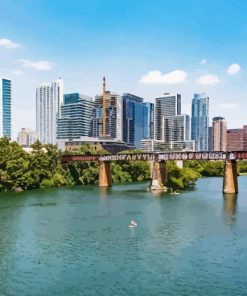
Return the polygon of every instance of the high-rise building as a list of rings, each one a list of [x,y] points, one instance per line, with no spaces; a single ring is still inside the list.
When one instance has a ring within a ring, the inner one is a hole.
[[[207,97],[203,94],[194,94],[194,98],[192,100],[192,107],[191,128],[191,139],[196,141],[196,150],[201,151],[207,151],[208,149],[208,138],[209,116],[209,97]]]
[[[93,137],[98,137],[108,139],[113,139],[117,141],[123,141],[123,105],[122,96],[108,91],[105,92],[103,92],[103,95],[99,95],[95,97],[92,122],[90,135]],[[103,129],[104,119],[105,121],[105,130]],[[103,105],[104,102],[104,107]]]
[[[57,128],[57,120],[60,116],[61,109],[61,105],[63,98],[63,81],[60,77],[57,81],[50,83],[46,83],[39,86],[36,90],[36,128],[38,135],[39,139],[42,144],[56,144]]]
[[[164,115],[165,116],[174,116],[181,115],[181,95],[179,94],[174,94],[166,93],[161,97],[155,98],[155,109],[154,114],[155,122],[154,127],[155,125],[155,135],[154,135],[156,140],[162,140],[163,128],[162,124]]]
[[[212,124],[213,130],[213,150],[216,151],[226,151],[227,143],[227,125],[226,120],[222,117],[214,117],[213,120],[213,126]]]
[[[65,94],[63,104],[61,107],[61,112],[60,116],[57,120],[57,139],[68,139],[70,140],[77,139],[83,136],[89,136],[90,134],[93,109],[94,104],[91,97],[85,96],[78,93],[72,93],[70,94]]]
[[[168,143],[172,141],[187,141],[189,140],[189,136],[190,120],[189,115],[178,115],[176,116],[167,116],[163,117],[163,131],[162,140],[166,143]]]
[[[148,138],[152,135],[153,117],[153,104],[149,103],[143,103],[143,99],[134,95],[128,93],[124,93],[122,97],[123,103],[123,141],[136,147],[137,148],[141,148],[141,140],[144,138]]]
[[[154,137],[154,104],[149,102],[144,103],[145,107],[146,105],[147,111],[147,119],[145,116],[145,120],[147,120],[147,124],[144,125],[144,139],[153,139]]]
[[[245,125],[244,124],[243,129],[228,129],[227,132],[227,151],[246,151],[247,149],[247,125]]]
[[[11,109],[12,99],[12,84],[11,80],[3,78],[0,78],[0,137],[7,136],[10,140],[11,138],[11,113],[12,107]]]
[[[18,134],[17,140],[18,144],[22,146],[23,147],[29,147],[36,142],[37,138],[38,140],[37,132],[30,129],[22,128]]]
[[[213,128],[214,127],[210,126],[208,128],[208,151],[213,151]]]

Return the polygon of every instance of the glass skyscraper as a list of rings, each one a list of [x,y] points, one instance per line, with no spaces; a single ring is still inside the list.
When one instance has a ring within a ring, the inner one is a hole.
[[[72,93],[70,94],[64,94],[64,101],[61,107],[61,113],[60,118],[57,119],[57,139],[68,139],[70,140],[79,138],[83,136],[90,136],[91,123],[93,111],[94,104],[91,97],[85,96],[78,93]]]
[[[194,94],[194,98],[192,100],[192,107],[191,128],[191,140],[195,140],[196,146],[196,150],[201,151],[207,151],[208,149],[208,139],[209,117],[209,97],[206,97],[205,94]]]
[[[147,102],[145,103],[144,104],[146,108],[147,108],[144,117],[144,122],[147,124],[144,124],[144,139],[153,139],[154,137],[154,104],[152,103]]]
[[[149,138],[152,136],[153,120],[153,104],[149,103],[143,103],[143,98],[127,93],[122,95],[123,103],[123,141],[136,147],[137,148],[141,148],[141,140],[144,138]]]
[[[12,88],[12,84],[11,80],[6,79],[2,78],[1,80],[0,78],[0,137],[1,137],[5,136],[11,139],[11,114]]]

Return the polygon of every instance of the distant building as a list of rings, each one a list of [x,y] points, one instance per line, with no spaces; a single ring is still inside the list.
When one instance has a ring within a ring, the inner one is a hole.
[[[192,100],[192,107],[191,128],[191,139],[195,141],[196,143],[196,150],[201,151],[207,151],[208,149],[208,138],[209,116],[209,97],[207,97],[203,94],[194,94],[194,98]]]
[[[4,78],[0,78],[0,137],[7,136],[10,140],[11,138],[11,116],[12,110],[11,106],[12,102],[12,81]]]
[[[213,120],[213,150],[216,151],[226,151],[227,145],[227,125],[226,120],[222,117],[214,117]]]
[[[147,118],[144,119],[147,120],[147,124],[144,125],[144,139],[153,139],[154,137],[154,104],[149,102],[145,102],[144,105],[146,106],[147,110]]]
[[[195,151],[195,141],[190,140],[184,141],[172,141],[168,143],[165,142],[161,140],[147,139],[143,139],[141,142],[141,149],[146,152],[163,152],[167,151],[167,152],[172,150],[173,151]]]
[[[163,96],[155,98],[155,104],[154,117],[155,121],[154,125],[155,129],[155,133],[154,136],[155,140],[162,140],[163,130],[163,124],[162,126],[163,121],[163,117],[181,115],[181,95],[179,94],[175,94],[165,93]]]
[[[61,107],[61,114],[57,121],[57,139],[70,139],[70,140],[79,138],[82,136],[89,136],[90,134],[94,102],[93,103],[92,98],[84,95],[80,95],[79,93],[72,93],[70,94],[65,94],[63,104]]]
[[[213,127],[209,126],[208,129],[208,149],[209,151],[213,151]]]
[[[163,130],[162,139],[165,143],[168,143],[174,141],[189,141],[189,137],[190,119],[188,115],[179,115],[175,116],[167,116],[163,117],[162,130]]]
[[[61,105],[63,98],[63,83],[62,79],[58,79],[57,81],[40,85],[36,90],[36,128],[38,135],[39,139],[42,144],[56,144],[57,128],[57,120],[60,116],[61,109]]]
[[[113,139],[117,141],[123,141],[123,105],[122,98],[120,95],[107,91],[106,94],[106,139]],[[91,128],[91,133],[89,134],[93,137],[98,137],[102,138],[103,132],[103,96],[98,94],[95,98]]]
[[[247,125],[245,125],[244,124],[243,129],[228,129],[227,132],[227,151],[240,151],[247,150]]]
[[[80,137],[80,139],[68,140],[58,140],[58,148],[62,150],[63,151],[65,151],[73,153],[77,153],[79,152],[82,145],[89,144],[91,148],[91,149],[96,150],[103,149],[109,152],[114,154],[120,152],[124,150],[130,150],[134,149],[134,147],[123,142],[110,139],[103,139],[88,137]]]
[[[27,148],[29,147],[37,141],[38,137],[37,132],[30,129],[22,128],[20,132],[18,134],[17,141],[20,146]]]
[[[128,93],[124,93],[122,97],[123,103],[123,141],[140,149],[141,143],[141,139],[146,138],[152,136],[153,132],[152,133],[153,123],[153,104],[149,103],[143,103],[143,99],[134,95]]]

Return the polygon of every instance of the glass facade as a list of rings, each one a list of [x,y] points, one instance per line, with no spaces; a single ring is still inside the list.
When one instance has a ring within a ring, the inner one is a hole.
[[[150,138],[153,133],[152,128],[153,130],[153,104],[149,103],[143,103],[143,99],[132,94],[124,93],[123,96],[123,141],[129,144],[133,145],[137,148],[141,148],[141,140],[144,138]]]
[[[191,140],[195,140],[196,146],[196,150],[201,151],[208,151],[208,138],[209,116],[209,97],[205,97],[205,95],[203,94],[194,94],[194,98],[192,100],[192,107],[191,128]]]
[[[144,123],[147,122],[147,124],[144,124],[144,139],[153,139],[154,137],[154,104],[152,103],[144,103],[144,104],[146,108],[144,112]]]
[[[61,107],[61,116],[57,120],[57,139],[68,139],[70,140],[79,138],[82,136],[89,136],[90,134],[92,115],[93,107],[94,105],[91,97],[84,96],[77,93],[71,94],[64,94],[64,103]]]
[[[123,111],[123,105],[122,98],[120,95],[107,91],[106,94],[106,134],[104,138],[111,139],[118,141],[123,141],[122,133],[123,129],[122,123],[123,125],[123,117],[122,119]],[[99,95],[95,97],[92,119],[90,136],[94,137],[98,137],[102,138],[103,132],[103,96]]]
[[[12,85],[11,80],[5,79],[1,79],[0,90],[1,93],[0,98],[0,122],[1,120],[0,127],[0,137],[5,136],[11,139],[11,113],[12,89]]]

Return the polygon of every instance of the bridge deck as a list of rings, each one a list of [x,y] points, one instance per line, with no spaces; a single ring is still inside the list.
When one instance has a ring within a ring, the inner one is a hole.
[[[163,161],[170,160],[247,160],[247,151],[220,152],[213,151],[201,152],[176,152],[154,153],[145,153],[115,154],[103,155],[105,156],[99,155],[66,155],[62,156],[62,163],[77,161],[133,161],[138,160],[143,161],[152,160]]]

